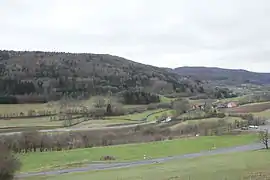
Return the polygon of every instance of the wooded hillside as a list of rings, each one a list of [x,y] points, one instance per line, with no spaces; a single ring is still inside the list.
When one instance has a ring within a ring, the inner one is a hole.
[[[0,51],[0,95],[5,97],[15,95],[24,101],[43,101],[55,99],[59,99],[64,96],[69,96],[77,98],[85,98],[93,95],[112,94],[128,90],[139,90],[153,93],[168,94],[173,92],[195,94],[199,92],[203,93],[202,83],[189,79],[172,72],[169,72],[165,69],[134,62],[120,57],[104,54],[96,54],[84,53],[80,54],[56,52]]]

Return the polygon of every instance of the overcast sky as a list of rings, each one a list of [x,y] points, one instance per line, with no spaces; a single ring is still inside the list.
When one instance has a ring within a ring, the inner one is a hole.
[[[104,53],[121,56],[139,62],[165,67],[194,66],[215,66],[227,68],[239,68],[262,72],[270,72],[270,0],[264,0],[139,0],[0,0],[0,17],[1,21],[0,32],[0,49],[27,50],[37,50],[75,52]]]

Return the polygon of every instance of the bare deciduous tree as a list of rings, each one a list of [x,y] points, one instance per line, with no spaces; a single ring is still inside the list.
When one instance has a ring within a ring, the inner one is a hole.
[[[173,109],[176,110],[177,117],[178,116],[182,114],[185,113],[190,109],[190,105],[188,100],[184,99],[180,99],[182,100],[177,100],[173,102]]]
[[[12,154],[11,150],[9,150],[2,142],[0,145],[0,179],[3,180],[12,180],[14,177],[15,172],[19,170],[21,166],[21,164],[17,158]]]
[[[266,149],[270,148],[268,146],[269,138],[269,134],[267,129],[265,129],[265,130],[260,132],[259,136],[261,143],[263,143],[264,144]]]

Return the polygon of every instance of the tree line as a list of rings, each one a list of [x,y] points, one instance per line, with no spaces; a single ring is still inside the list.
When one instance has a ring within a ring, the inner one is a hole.
[[[40,151],[38,152],[51,151],[59,151],[71,149],[82,148],[86,148],[98,146],[104,146],[120,144],[140,142],[146,142],[158,140],[163,140],[172,137],[176,137],[189,134],[195,134],[199,133],[203,135],[217,135],[214,133],[223,133],[228,132],[235,128],[235,124],[224,121],[224,119],[220,119],[219,121],[215,122],[210,122],[194,124],[189,124],[185,126],[181,127],[181,129],[171,131],[168,127],[139,126],[130,128],[122,128],[110,130],[103,130],[81,131],[70,133],[63,132],[50,134],[34,132],[25,132],[21,134],[12,135],[6,136],[1,136],[0,139],[1,142],[7,145],[7,147],[16,153],[26,153]],[[219,129],[224,128],[226,129]]]

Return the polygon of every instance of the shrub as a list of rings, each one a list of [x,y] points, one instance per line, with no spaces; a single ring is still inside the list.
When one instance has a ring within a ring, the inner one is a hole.
[[[169,140],[173,140],[175,138],[173,136],[169,136],[168,139]]]
[[[3,180],[11,180],[14,178],[15,172],[19,170],[21,166],[21,164],[20,162],[8,148],[2,143],[0,145],[0,179]]]
[[[117,135],[111,132],[108,132],[108,133],[102,136],[102,145],[105,146],[113,145],[113,138],[114,140],[116,136]]]
[[[189,101],[188,101],[184,99],[178,99],[174,101],[173,100],[172,105],[173,109],[175,110],[177,115],[180,115],[187,112],[190,108],[190,106]]]
[[[165,128],[161,130],[160,133],[161,135],[168,136],[172,133],[171,132],[170,128]]]
[[[159,130],[158,128],[152,127],[147,127],[149,128],[145,128],[143,131],[143,135],[149,136],[150,135],[158,134]]]
[[[101,161],[105,161],[116,160],[116,158],[112,156],[104,156],[100,158]]]
[[[162,135],[158,134],[157,133],[154,137],[154,141],[163,141],[164,139],[164,137]]]
[[[138,125],[134,128],[134,132],[137,132],[141,130],[141,126],[139,125]]]
[[[217,113],[217,117],[219,118],[223,118],[226,117],[225,113]]]

